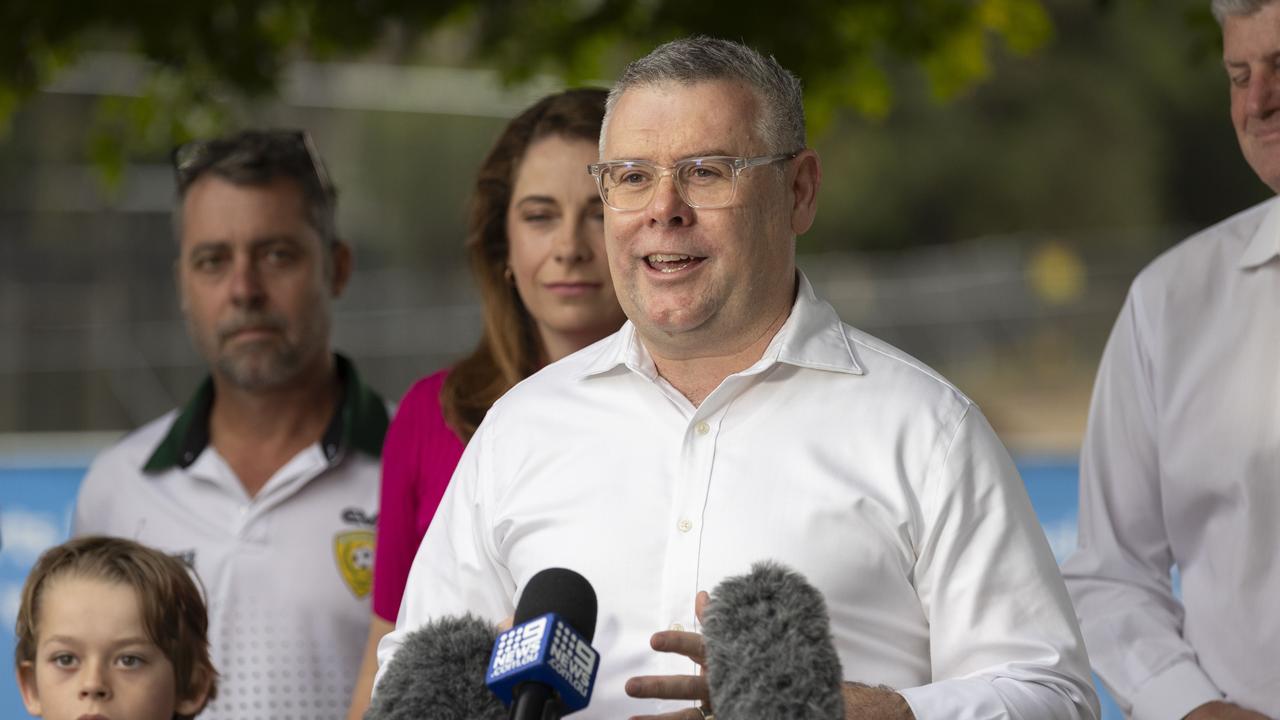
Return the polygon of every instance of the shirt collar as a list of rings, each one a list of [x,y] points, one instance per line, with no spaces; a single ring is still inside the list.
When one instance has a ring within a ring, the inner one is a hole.
[[[320,440],[320,446],[330,464],[336,462],[348,448],[354,448],[373,457],[379,457],[389,420],[385,403],[379,395],[361,381],[353,364],[341,354],[335,354],[335,366],[341,386],[341,392],[328,425]],[[144,472],[157,473],[176,467],[185,469],[195,462],[209,444],[209,416],[214,396],[214,385],[211,377],[206,377],[194,395],[182,409],[166,434],[143,467]]]
[[[1251,269],[1265,264],[1280,255],[1280,201],[1272,201],[1271,206],[1262,222],[1254,233],[1240,258],[1239,265],[1240,269]]]
[[[753,369],[762,369],[777,362],[808,368],[864,375],[842,323],[832,306],[818,298],[811,284],[802,272],[797,271],[798,286],[795,300],[789,317],[774,337]],[[595,358],[588,362],[579,374],[581,378],[604,374],[621,367],[625,367],[652,380],[657,377],[656,367],[636,332],[634,325],[628,320],[619,331],[601,344]]]

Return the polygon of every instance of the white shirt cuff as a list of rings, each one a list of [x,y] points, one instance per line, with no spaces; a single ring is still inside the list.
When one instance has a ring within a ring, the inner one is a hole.
[[[1197,665],[1189,661],[1182,661],[1156,675],[1142,685],[1133,699],[1133,720],[1163,720],[1180,719],[1202,704],[1223,699],[1222,694]]]
[[[993,692],[989,682],[975,679],[951,679],[913,688],[902,689],[898,691],[906,700],[917,720],[951,720],[955,718],[1006,718],[1008,714],[998,695]]]

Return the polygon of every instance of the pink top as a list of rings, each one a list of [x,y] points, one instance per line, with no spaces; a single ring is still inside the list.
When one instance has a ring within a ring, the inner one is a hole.
[[[382,458],[380,509],[377,525],[373,594],[373,611],[379,617],[392,623],[396,619],[412,562],[464,449],[464,444],[446,424],[440,406],[440,392],[447,373],[446,369],[419,380],[406,393],[386,434]]]

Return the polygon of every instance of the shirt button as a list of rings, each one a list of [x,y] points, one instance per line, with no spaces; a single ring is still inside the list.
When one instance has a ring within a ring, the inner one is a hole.
[[[669,629],[673,631],[679,632],[684,631],[684,626],[680,623],[677,622],[672,624]]]
[[[693,527],[693,522],[687,519],[681,519],[678,524],[678,529],[682,532],[689,532]]]
[[[695,428],[696,432],[700,435],[705,435],[709,432],[710,428],[707,422],[699,422]]]

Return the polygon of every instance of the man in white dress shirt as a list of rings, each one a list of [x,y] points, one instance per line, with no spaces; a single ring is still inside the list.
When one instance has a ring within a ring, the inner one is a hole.
[[[1096,382],[1081,463],[1080,550],[1063,566],[1096,670],[1122,707],[1138,720],[1257,720],[1280,717],[1280,543],[1280,332],[1280,204],[1273,198],[1180,243],[1143,270],[1134,282],[1106,348]],[[1280,3],[1271,0],[1214,0],[1212,7],[1223,31],[1225,69],[1229,79],[1231,116],[1245,159],[1273,192],[1280,190]],[[1176,566],[1182,583],[1180,598],[1174,591],[1170,572]]]
[[[709,716],[695,597],[759,560],[774,559],[801,572],[824,593],[843,670],[848,717],[907,718],[1096,718],[1085,650],[1061,578],[1009,456],[973,402],[919,361],[843,323],[795,268],[795,239],[812,225],[821,175],[818,155],[805,146],[800,82],[773,60],[737,43],[693,37],[665,45],[628,67],[609,99],[596,175],[605,205],[606,242],[614,285],[629,320],[619,332],[539,372],[496,403],[467,449],[413,565],[396,629],[379,648],[383,669],[407,633],[433,618],[471,611],[496,620],[509,617],[528,578],[550,565],[574,568],[597,590],[600,612],[594,644],[603,657],[592,703],[579,717],[615,720],[636,716],[694,720]]]

